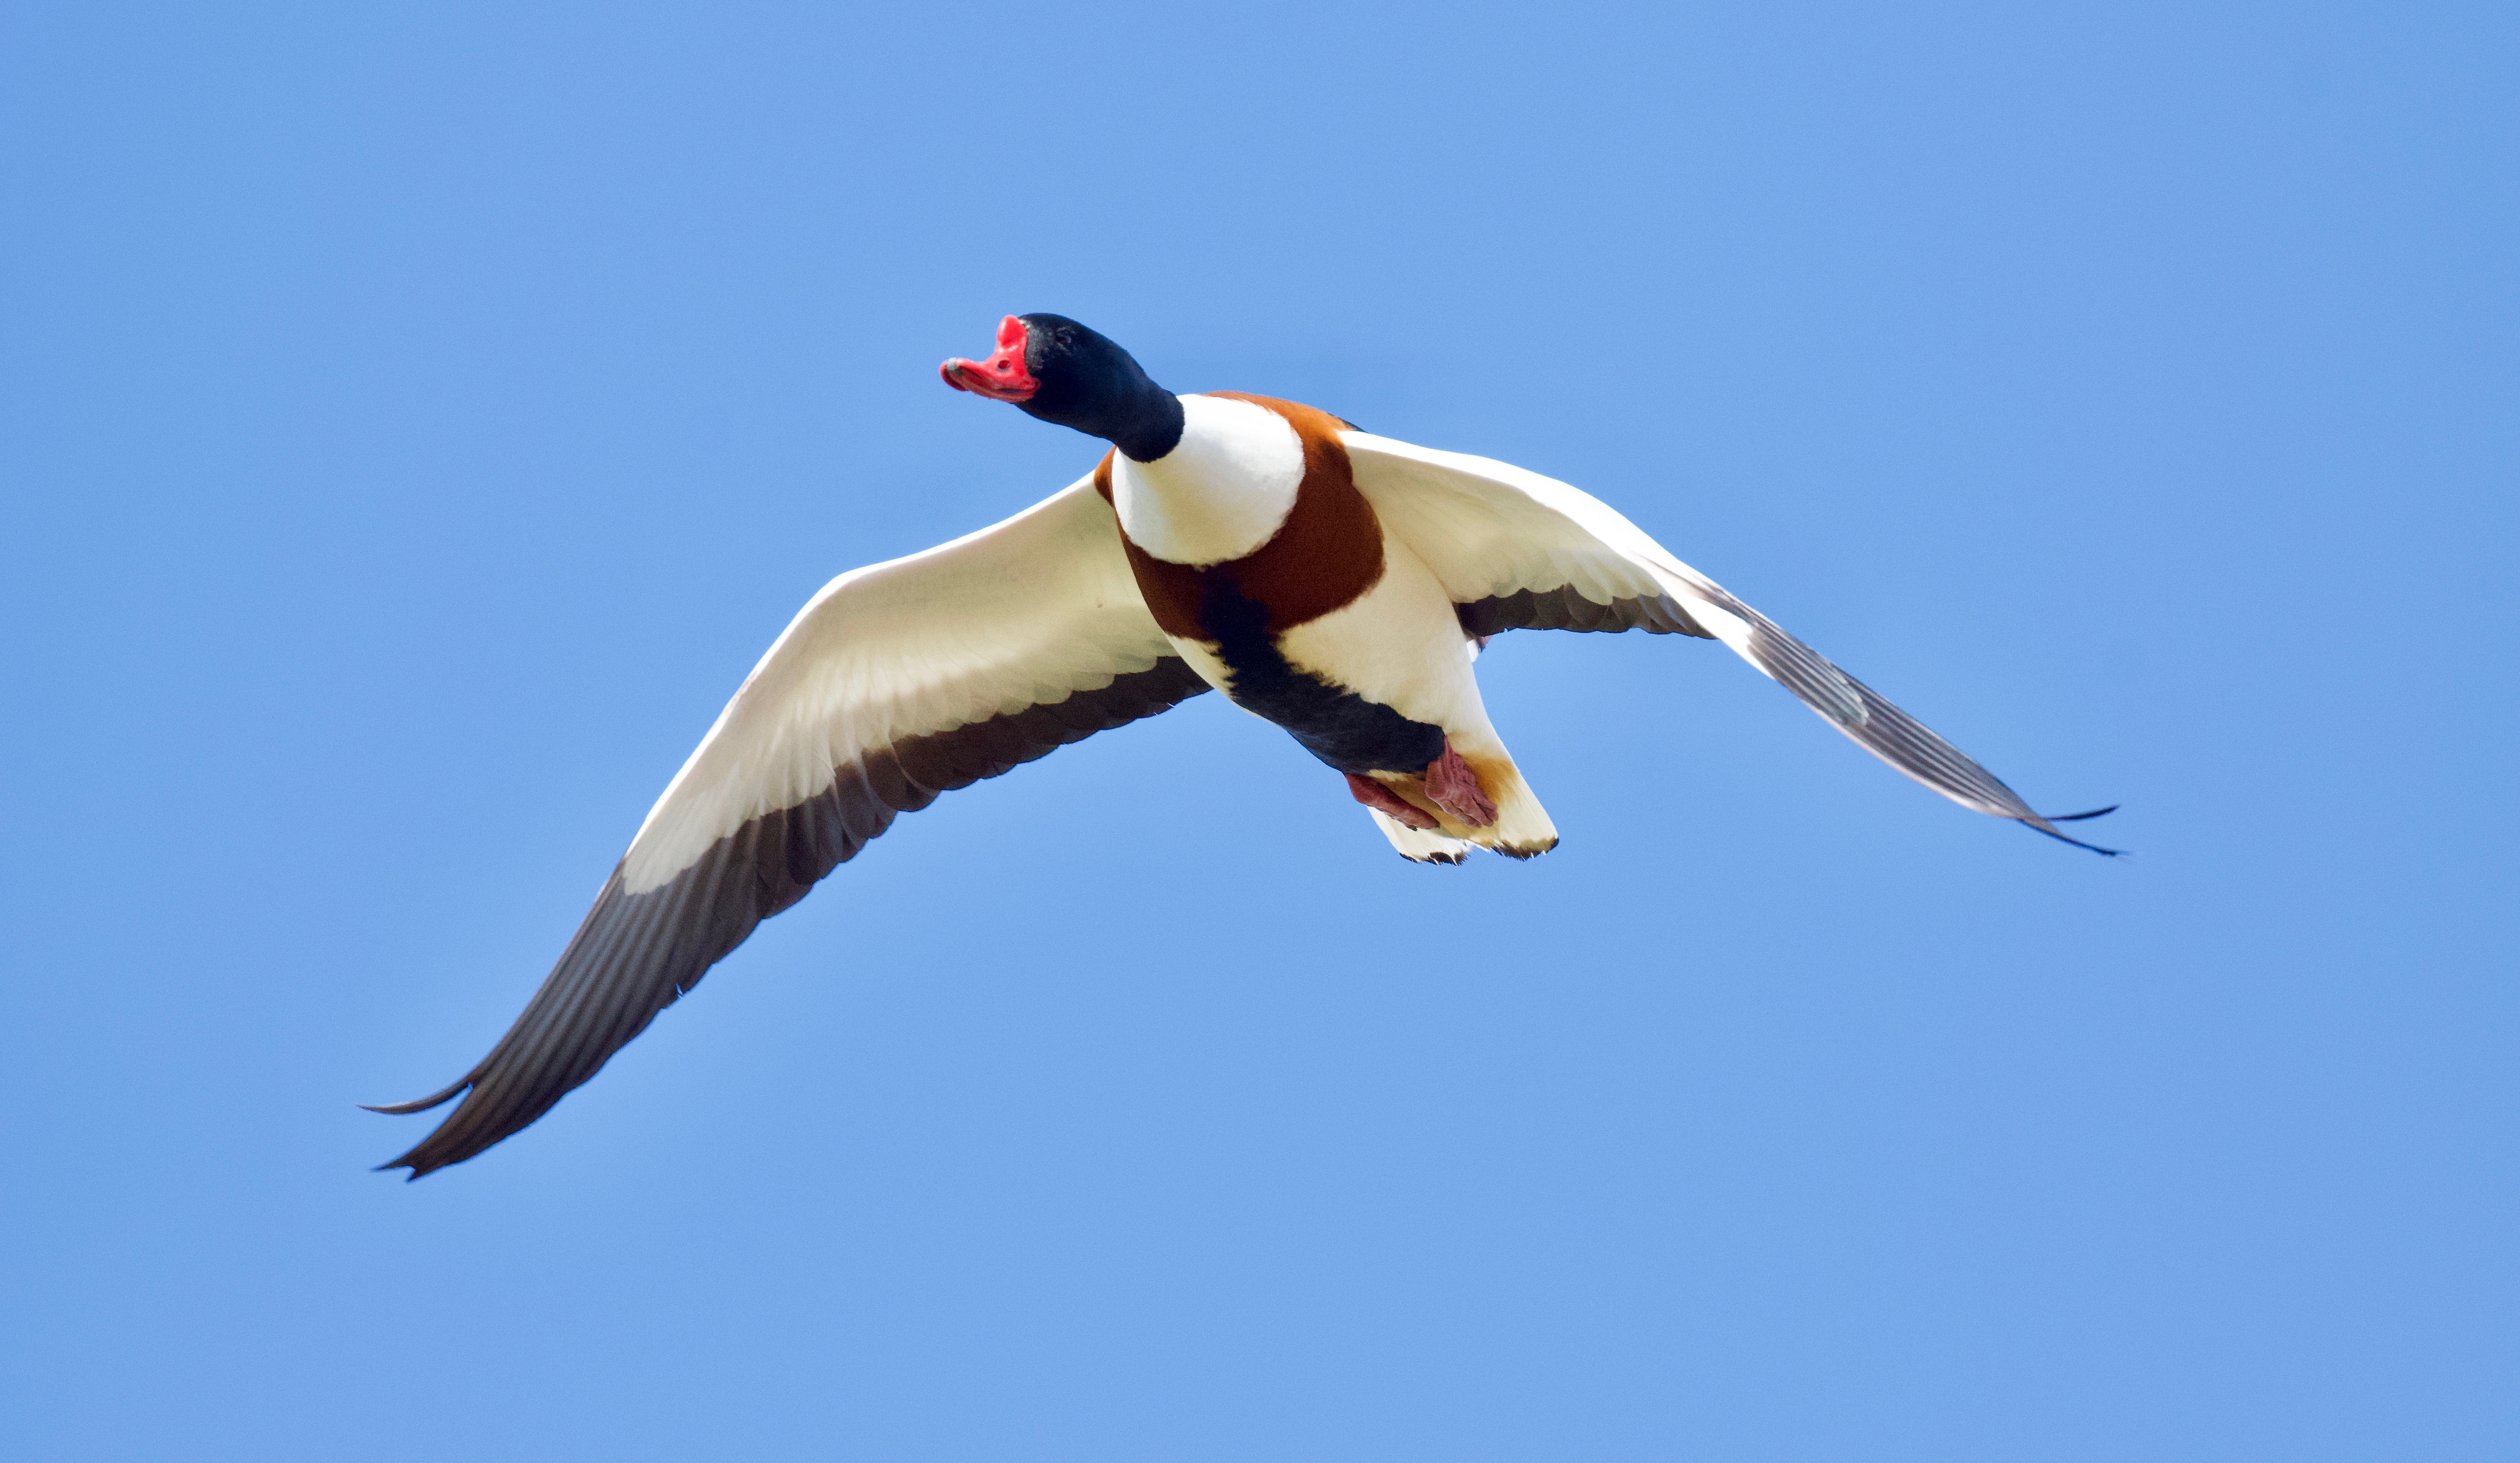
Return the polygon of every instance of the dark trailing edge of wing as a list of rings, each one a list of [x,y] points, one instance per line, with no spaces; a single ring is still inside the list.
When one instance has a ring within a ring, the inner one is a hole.
[[[1088,736],[1156,713],[1209,688],[1183,660],[1167,656],[1148,670],[1118,675],[1109,686],[938,733],[906,738],[839,768],[832,787],[795,806],[759,816],[725,838],[668,883],[643,894],[626,893],[616,868],[561,958],[512,1028],[487,1056],[460,1081],[428,1098],[371,1110],[399,1115],[424,1111],[464,1093],[464,1101],[427,1139],[381,1168],[408,1167],[413,1178],[471,1158],[534,1121],[602,1066],[767,919],[800,900],[812,886],[886,830],[897,814],[922,809],[939,795],[996,776]]]
[[[2049,837],[2106,856],[2119,856],[2125,851],[2086,843],[2060,832],[2053,823],[2101,816],[2115,806],[2054,819],[2037,813],[2011,789],[1963,753],[1753,609],[1718,587],[1708,585],[1713,602],[1750,625],[1749,654],[1754,663],[1868,750],[1947,797],[1991,815],[2014,819]],[[1620,599],[1604,606],[1563,586],[1457,604],[1456,613],[1466,635],[1487,636],[1517,628],[1617,631],[1638,628],[1714,638],[1671,597]]]
[[[1617,599],[1606,605],[1589,599],[1569,585],[1548,590],[1526,590],[1456,605],[1456,614],[1466,636],[1489,636],[1510,629],[1557,629],[1586,632],[1618,632],[1634,629],[1713,638],[1672,597],[1664,596]]]

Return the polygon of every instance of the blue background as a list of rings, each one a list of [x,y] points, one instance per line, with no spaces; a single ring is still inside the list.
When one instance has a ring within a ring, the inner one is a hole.
[[[634,1459],[2501,1458],[2520,1450],[2513,920],[2516,19],[2509,6],[1324,7],[164,7],[15,4],[0,30],[0,401],[6,1014],[0,1450],[22,1458]],[[1585,485],[2054,809],[2123,800],[2114,865],[1944,804],[1876,764],[1720,648],[1647,637],[1508,636],[1481,663],[1492,710],[1568,840],[1547,860],[1404,865],[1322,766],[1211,697],[908,817],[525,1135],[416,1186],[367,1171],[427,1130],[353,1108],[431,1090],[469,1067],[522,1005],[653,798],[768,641],[826,577],[992,523],[1074,479],[1099,445],[940,387],[934,365],[1030,309],[1069,312],[1126,343],[1167,386],[1290,395],[1409,440],[1498,456]]]

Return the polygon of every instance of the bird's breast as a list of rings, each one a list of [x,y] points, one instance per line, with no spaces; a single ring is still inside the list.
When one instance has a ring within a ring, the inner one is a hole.
[[[1252,401],[1209,395],[1183,396],[1184,428],[1175,447],[1153,463],[1140,463],[1118,453],[1109,459],[1109,497],[1129,540],[1153,557],[1177,565],[1206,567],[1245,558],[1277,535],[1300,498],[1308,465],[1299,432],[1287,418]]]
[[[1370,506],[1357,490],[1336,419],[1306,406],[1260,397],[1224,393],[1182,398],[1190,417],[1182,446],[1156,464],[1139,464],[1111,452],[1097,471],[1096,485],[1119,515],[1124,545],[1140,589],[1159,625],[1171,636],[1221,646],[1250,644],[1254,637],[1274,637],[1357,601],[1383,576],[1383,533]],[[1255,527],[1262,516],[1248,505],[1270,491],[1281,495],[1263,530]],[[1238,551],[1221,558],[1182,558],[1228,544]],[[1276,455],[1278,440],[1286,444],[1292,461]],[[1224,532],[1228,522],[1240,522],[1238,537]],[[1194,535],[1202,547],[1184,548]]]

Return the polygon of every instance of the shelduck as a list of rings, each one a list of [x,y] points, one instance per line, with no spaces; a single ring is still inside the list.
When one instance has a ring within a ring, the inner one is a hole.
[[[1554,847],[1558,833],[1485,711],[1472,668],[1486,640],[1508,629],[1641,630],[1720,640],[1882,761],[1957,802],[2104,854],[2054,826],[2111,810],[2045,818],[1972,759],[1672,554],[1605,504],[1571,486],[1503,463],[1379,437],[1311,406],[1232,391],[1178,395],[1159,388],[1117,343],[1061,315],[1007,317],[988,359],[945,361],[945,384],[1109,442],[1098,466],[1068,488],[1000,524],[925,552],[843,573],[815,595],[768,651],[653,806],[559,961],[505,1037],[460,1080],[425,1098],[373,1110],[407,1115],[464,1098],[443,1124],[386,1166],[418,1176],[472,1157],[532,1122],[601,1067],[769,917],[788,907],[906,810],[1211,690],[1279,726],[1333,772],[1404,858],[1456,864],[1476,848],[1526,859]]]

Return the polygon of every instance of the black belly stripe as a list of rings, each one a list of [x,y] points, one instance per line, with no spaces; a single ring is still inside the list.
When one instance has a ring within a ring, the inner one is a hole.
[[[1392,709],[1331,684],[1289,663],[1268,629],[1268,609],[1243,595],[1230,575],[1212,572],[1202,576],[1199,620],[1232,677],[1226,694],[1238,705],[1281,726],[1318,758],[1342,773],[1419,773],[1444,754],[1445,733],[1441,727],[1413,720]]]

